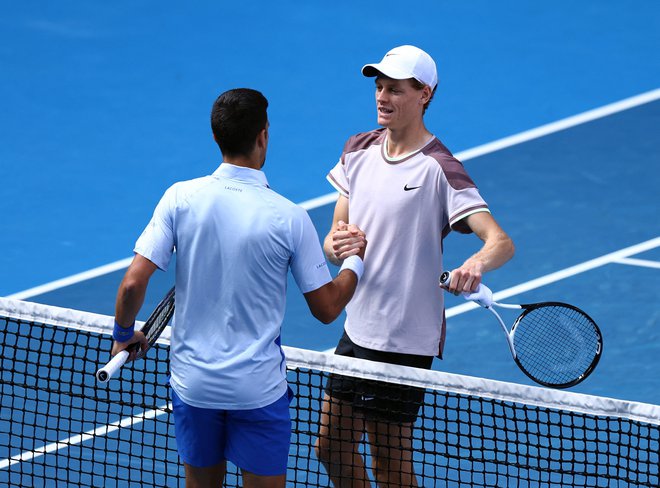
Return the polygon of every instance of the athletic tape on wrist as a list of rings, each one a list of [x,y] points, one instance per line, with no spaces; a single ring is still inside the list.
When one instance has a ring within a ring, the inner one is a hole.
[[[113,338],[115,341],[123,343],[131,339],[134,334],[134,323],[128,328],[124,328],[115,321],[114,325],[113,334]]]
[[[358,281],[359,281],[364,271],[364,265],[362,260],[358,255],[354,255],[344,259],[344,260],[340,268],[340,272],[345,269],[349,269],[355,273],[357,277]]]

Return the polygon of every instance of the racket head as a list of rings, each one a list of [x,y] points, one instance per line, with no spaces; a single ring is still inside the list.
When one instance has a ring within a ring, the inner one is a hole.
[[[149,347],[153,346],[160,336],[162,332],[173,316],[175,305],[175,289],[173,286],[159,303],[144,324],[140,330],[144,333]],[[144,356],[144,352],[139,351],[136,357],[140,358]]]
[[[520,369],[532,380],[542,385],[554,388],[568,388],[576,385],[585,380],[593,371],[599,362],[603,348],[602,335],[599,328],[593,319],[578,307],[560,302],[544,302],[533,304],[521,305],[523,311],[512,326],[511,333],[516,353],[515,360]]]

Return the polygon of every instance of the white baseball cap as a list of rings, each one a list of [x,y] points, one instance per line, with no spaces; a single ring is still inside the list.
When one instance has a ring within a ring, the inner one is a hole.
[[[367,77],[374,77],[382,74],[393,79],[406,79],[413,78],[422,83],[430,86],[432,90],[436,87],[438,79],[436,65],[433,59],[424,51],[412,45],[404,45],[395,48],[386,53],[380,63],[365,65],[362,69],[362,74]]]

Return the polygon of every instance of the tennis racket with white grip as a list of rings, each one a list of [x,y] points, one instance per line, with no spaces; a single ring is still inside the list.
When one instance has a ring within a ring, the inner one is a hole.
[[[476,292],[463,294],[464,298],[474,302],[493,313],[505,333],[512,356],[519,368],[532,380],[542,385],[554,388],[567,388],[577,385],[591,374],[599,362],[603,347],[602,336],[598,326],[591,317],[579,308],[569,304],[558,302],[544,302],[528,304],[509,304],[494,302],[492,292],[487,286],[480,284]],[[522,310],[509,331],[501,317],[493,307]],[[451,280],[451,273],[443,272],[440,278],[440,286],[447,287]]]
[[[143,326],[140,330],[145,334],[149,348],[153,346],[170,320],[174,312],[175,298],[175,290],[173,286],[166,295],[156,307]],[[144,353],[139,350],[139,344],[135,343],[125,350],[121,351],[117,354],[104,366],[97,371],[96,376],[98,381],[105,383],[125,364],[131,352],[136,350],[138,351],[137,358],[143,357]]]

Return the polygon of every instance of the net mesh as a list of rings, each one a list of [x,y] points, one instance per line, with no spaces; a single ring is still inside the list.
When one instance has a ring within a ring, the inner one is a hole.
[[[420,486],[503,487],[563,487],[660,486],[660,407],[647,405],[375,363],[286,348],[290,384],[296,394],[292,403],[293,430],[287,486],[322,487],[331,486],[325,469],[318,461],[314,445],[318,438],[323,389],[330,373],[390,382],[412,388],[425,388],[424,401],[413,429],[406,433],[403,425],[390,424],[403,444],[411,443],[411,450],[374,448],[359,440],[366,436],[359,414],[352,419],[358,430],[349,432],[354,441],[346,449],[354,450],[368,467],[366,475],[370,481],[386,472],[382,466],[394,466],[394,459],[410,451],[417,482]],[[112,318],[0,299],[1,394],[0,423],[0,486],[168,486],[184,486],[183,469],[178,460],[168,393],[168,348],[165,342],[154,345],[143,362],[122,369],[121,376],[104,385],[97,383],[93,373],[108,360],[112,338],[102,330],[111,331]],[[237,470],[230,465],[226,486],[241,486]],[[373,453],[381,453],[381,463],[374,463]]]

